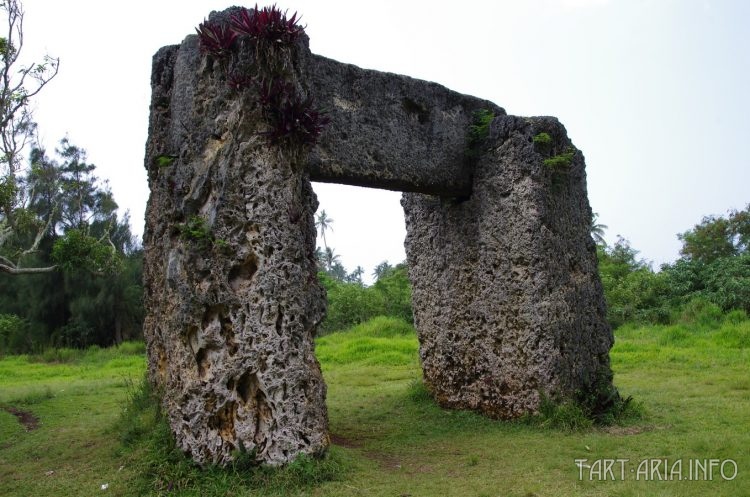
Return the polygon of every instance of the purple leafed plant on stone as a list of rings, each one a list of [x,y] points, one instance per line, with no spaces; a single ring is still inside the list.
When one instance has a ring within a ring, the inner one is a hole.
[[[275,124],[275,128],[270,138],[273,144],[274,139],[281,141],[286,138],[290,138],[300,145],[310,145],[314,144],[326,125],[330,122],[330,119],[322,113],[314,108],[313,101],[310,97],[303,99],[296,95],[290,99],[279,109],[278,118]]]
[[[247,75],[240,72],[231,72],[227,78],[227,83],[230,88],[237,91],[242,90],[251,86],[254,80],[252,77]]]
[[[280,108],[281,106],[290,96],[295,94],[295,90],[293,85],[284,79],[279,77],[275,77],[268,80],[264,80],[260,82],[258,92],[260,103],[268,108]]]
[[[304,28],[296,23],[299,21],[296,11],[290,18],[275,5],[258,9],[257,3],[255,9],[244,9],[231,16],[231,26],[238,35],[246,35],[255,39],[286,44],[291,44],[295,42],[300,34],[304,32]]]
[[[260,102],[264,106],[271,129],[264,133],[270,143],[275,145],[287,141],[302,145],[313,145],[330,120],[325,114],[315,109],[313,99],[300,97],[295,91],[293,85],[281,79],[274,79],[260,84],[259,95]]]
[[[210,21],[205,21],[196,28],[199,38],[201,51],[217,56],[224,55],[230,51],[234,42],[237,37],[237,33],[225,25],[221,25]]]

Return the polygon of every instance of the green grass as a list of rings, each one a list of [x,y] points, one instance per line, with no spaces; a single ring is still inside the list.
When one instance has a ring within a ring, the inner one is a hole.
[[[174,454],[166,431],[138,386],[146,364],[139,347],[131,344],[127,350],[100,350],[33,357],[22,356],[0,359],[0,403],[32,411],[40,418],[40,428],[27,434],[12,415],[0,410],[0,495],[213,495],[420,496],[750,496],[750,320],[734,318],[715,323],[619,328],[611,355],[616,384],[624,396],[632,395],[645,411],[645,416],[615,426],[558,429],[536,423],[493,421],[468,412],[444,411],[434,404],[421,383],[416,339],[410,327],[395,319],[378,318],[344,333],[334,333],[318,339],[317,350],[328,386],[329,421],[334,443],[330,458],[322,463],[303,460],[281,474],[239,466],[225,470],[211,469],[201,472]],[[575,459],[627,458],[631,470],[645,458],[691,459],[730,458],[737,462],[739,473],[734,481],[638,481],[628,470],[625,481],[580,481]],[[137,406],[128,415],[120,418],[123,405]]]

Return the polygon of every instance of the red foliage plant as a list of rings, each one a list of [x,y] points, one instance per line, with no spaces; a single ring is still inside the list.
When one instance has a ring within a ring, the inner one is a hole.
[[[275,5],[258,9],[257,4],[253,10],[243,9],[231,16],[232,29],[239,35],[246,35],[253,39],[285,44],[289,45],[295,42],[305,28],[297,24],[299,20],[296,12],[288,19],[285,11],[283,12]]]
[[[230,89],[238,91],[242,90],[251,86],[254,81],[253,77],[240,73],[242,72],[233,72],[228,75],[227,79],[227,83]]]
[[[196,32],[198,33],[201,51],[217,56],[221,56],[229,53],[235,40],[238,35],[229,26],[223,25],[210,21],[205,21],[196,28]]]
[[[330,120],[324,113],[315,109],[313,99],[309,97],[304,99],[297,95],[292,85],[282,80],[275,79],[270,82],[261,84],[260,93],[260,101],[264,106],[271,126],[270,130],[264,133],[270,144],[275,145],[284,142],[291,142],[301,145],[311,145],[315,144],[319,136]]]

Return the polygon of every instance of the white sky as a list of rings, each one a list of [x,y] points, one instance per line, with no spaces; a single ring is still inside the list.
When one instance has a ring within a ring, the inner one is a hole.
[[[280,7],[301,13],[315,53],[360,66],[435,81],[457,91],[492,100],[513,115],[555,115],[566,125],[570,137],[587,158],[589,202],[608,227],[607,239],[613,243],[619,233],[656,266],[676,259],[680,245],[675,235],[690,228],[704,216],[743,208],[749,201],[750,169],[745,148],[750,132],[750,2],[739,0],[544,0],[387,1],[279,0]],[[63,135],[86,150],[100,177],[109,179],[119,206],[130,211],[135,232],[140,235],[148,192],[143,160],[147,132],[151,56],[162,45],[178,43],[213,10],[220,10],[236,2],[201,0],[134,0],[124,3],[95,0],[24,0],[26,55],[38,58],[45,53],[61,58],[60,73],[37,100],[36,113],[43,141],[50,150]],[[322,207],[335,221],[328,240],[349,270],[361,264],[369,275],[376,264],[387,258],[392,264],[403,260],[404,223],[398,193],[314,184]]]

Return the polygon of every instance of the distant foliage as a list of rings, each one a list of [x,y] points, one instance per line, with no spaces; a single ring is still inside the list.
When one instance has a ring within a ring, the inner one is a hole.
[[[28,323],[22,318],[16,315],[10,314],[0,314],[0,356],[7,354],[22,348],[27,338],[28,328]]]
[[[367,287],[356,281],[349,282],[335,279],[324,272],[319,273],[319,278],[327,291],[328,299],[328,309],[326,318],[320,328],[320,334],[343,330],[365,322],[377,316],[388,316],[401,319],[409,323],[413,321],[411,302],[411,289],[406,267],[402,264],[384,271],[374,285]]]
[[[598,246],[599,268],[608,308],[608,320],[613,327],[617,327],[627,322],[646,322],[667,323],[671,317],[671,309],[663,297],[667,289],[664,279],[657,275],[645,261],[637,258],[638,252],[631,247],[628,241],[621,238],[612,247]]]
[[[743,211],[730,211],[727,217],[706,216],[692,229],[678,235],[683,244],[681,255],[687,260],[706,263],[710,263],[718,259],[739,255],[746,254],[750,251],[750,203]]]
[[[622,237],[611,247],[598,245],[599,270],[603,285],[608,308],[608,320],[614,328],[629,322],[637,323],[666,324],[680,322],[690,322],[702,325],[719,322],[722,315],[734,311],[750,313],[750,254],[738,243],[737,250],[729,251],[722,256],[716,257],[716,251],[700,251],[705,256],[684,256],[673,263],[663,265],[660,272],[654,272],[648,263],[636,257],[638,253]],[[732,252],[743,252],[736,255],[725,255]],[[688,251],[694,250],[694,244]],[[705,257],[709,252],[712,257]],[[683,241],[686,245],[691,242]]]
[[[590,227],[590,233],[594,241],[597,245],[602,247],[606,246],[606,241],[604,238],[605,230],[608,229],[608,226],[600,223],[598,221],[599,214],[594,212],[592,216]]]
[[[414,363],[417,355],[417,341],[415,331],[413,326],[399,318],[378,316],[339,333],[334,333],[319,338],[316,342],[316,355],[322,363],[341,365],[345,364],[390,365],[394,366]]]
[[[28,246],[35,237],[37,249],[20,258],[24,267],[53,267],[53,271],[0,279],[0,313],[18,316],[25,323],[23,333],[17,332],[4,344],[13,353],[37,353],[52,345],[83,348],[92,345],[109,345],[140,336],[143,316],[142,293],[142,264],[140,246],[131,233],[128,216],[118,217],[118,206],[106,182],[100,182],[95,174],[96,167],[86,161],[86,151],[62,139],[52,158],[40,147],[32,147],[29,168],[23,181],[30,192],[24,212],[30,217],[31,229],[17,231],[18,247]]]
[[[663,276],[666,284],[670,290],[670,297],[673,305],[685,304],[694,297],[699,297],[715,304],[725,312],[735,309],[740,309],[750,313],[750,253],[741,255],[718,258],[709,263],[704,263],[699,261],[682,259],[671,265],[665,265],[662,269]]]

